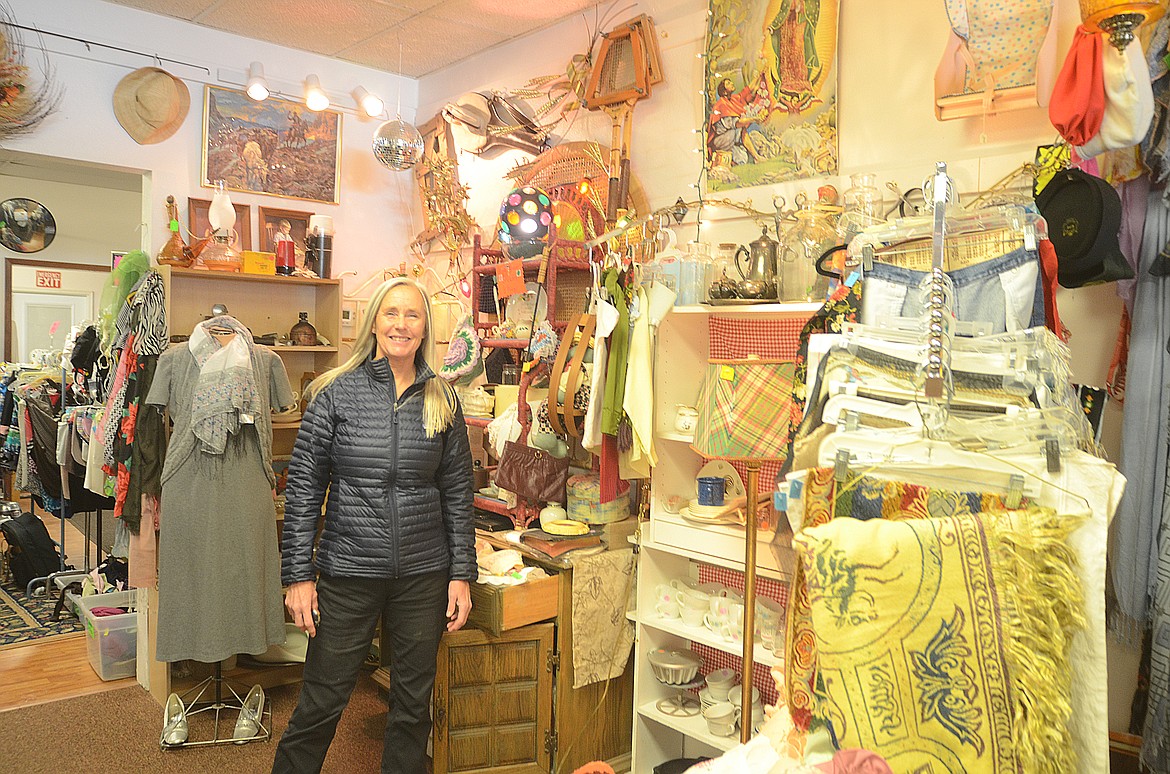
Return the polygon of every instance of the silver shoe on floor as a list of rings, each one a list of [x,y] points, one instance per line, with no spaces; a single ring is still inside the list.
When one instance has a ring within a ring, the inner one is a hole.
[[[164,747],[182,745],[187,741],[189,731],[185,705],[177,694],[172,693],[168,696],[164,709],[164,726],[160,738],[160,745]]]
[[[255,738],[260,730],[265,702],[265,696],[263,688],[258,685],[254,685],[249,692],[243,702],[239,717],[234,727],[233,738],[236,744],[243,744]]]

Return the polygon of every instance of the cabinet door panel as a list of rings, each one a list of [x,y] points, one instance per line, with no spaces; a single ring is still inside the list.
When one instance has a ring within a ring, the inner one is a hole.
[[[440,646],[434,696],[434,773],[485,774],[547,774],[551,765],[545,746],[545,736],[551,727],[552,699],[552,674],[548,668],[555,626],[545,623],[507,631],[497,638],[480,630],[465,630],[445,635]]]

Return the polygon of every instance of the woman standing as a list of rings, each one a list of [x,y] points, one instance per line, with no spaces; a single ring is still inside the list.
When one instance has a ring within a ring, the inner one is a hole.
[[[441,634],[464,626],[470,609],[469,582],[476,577],[472,515],[472,464],[466,428],[455,394],[427,364],[432,342],[431,310],[426,294],[414,280],[397,277],[382,284],[372,296],[350,359],[314,380],[290,464],[283,535],[282,580],[287,587],[286,605],[296,624],[310,636],[300,699],[276,752],[273,772],[319,772],[381,616],[385,621],[381,646],[392,664],[391,704],[382,760],[382,772],[414,774],[425,771],[426,747],[431,725],[429,706]],[[313,541],[327,489],[324,526],[314,563]]]

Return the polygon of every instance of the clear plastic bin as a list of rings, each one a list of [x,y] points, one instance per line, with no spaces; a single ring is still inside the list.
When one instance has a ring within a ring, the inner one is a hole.
[[[136,590],[131,590],[80,597],[76,601],[82,613],[86,632],[88,657],[92,667],[101,679],[105,681],[136,676],[137,633]],[[110,616],[94,616],[91,610],[97,607],[108,607],[125,608],[131,611],[125,614]]]

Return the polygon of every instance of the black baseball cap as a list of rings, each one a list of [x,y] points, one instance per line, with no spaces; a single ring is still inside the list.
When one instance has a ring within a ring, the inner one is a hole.
[[[1071,167],[1056,174],[1036,198],[1037,206],[1048,224],[1049,238],[1058,256],[1058,282],[1064,288],[1075,288],[1133,278],[1134,273],[1120,249],[1118,235],[1121,223],[1121,201],[1116,191],[1107,181]]]

